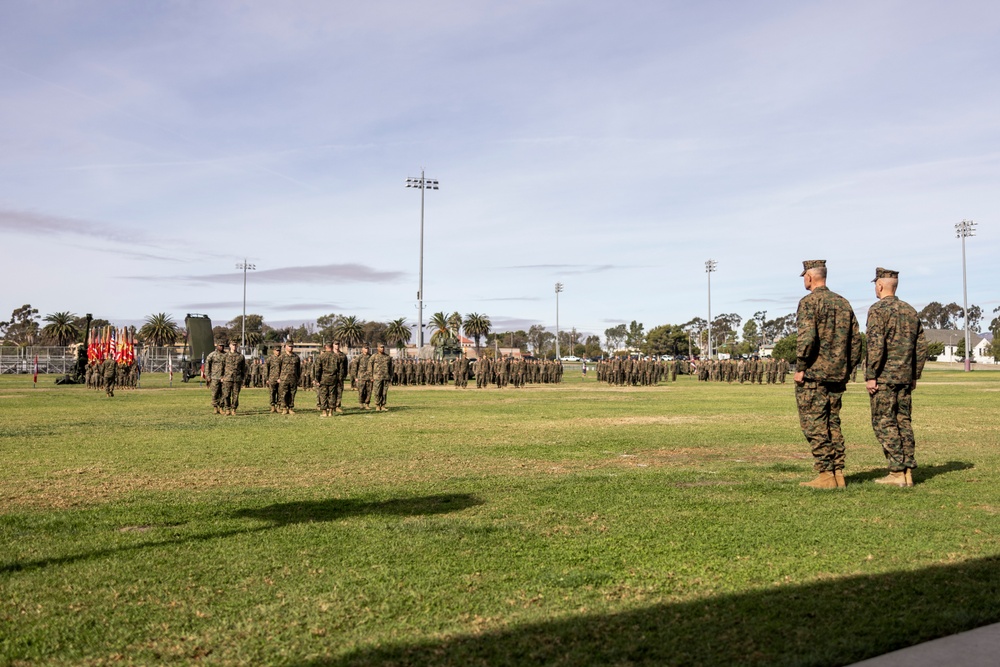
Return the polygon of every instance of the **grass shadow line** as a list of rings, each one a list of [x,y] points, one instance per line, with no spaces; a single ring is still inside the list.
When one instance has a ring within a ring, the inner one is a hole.
[[[778,585],[761,590],[684,602],[658,604],[626,612],[584,615],[435,640],[368,647],[337,657],[324,658],[298,663],[312,667],[361,667],[388,665],[439,667],[478,665],[572,665],[576,667],[600,667],[614,665],[845,665],[926,641],[1000,621],[1000,558],[995,556],[958,564],[933,566],[914,571],[881,573],[791,586]]]
[[[232,518],[266,520],[268,525],[163,539],[63,556],[37,559],[32,561],[18,561],[0,564],[0,575],[4,575],[91,560],[125,553],[166,546],[205,541],[261,532],[297,523],[332,521],[343,518],[371,514],[389,516],[411,516],[444,514],[483,504],[482,500],[470,494],[438,494],[434,495],[391,499],[379,501],[369,501],[357,499],[334,499],[280,503],[256,509],[242,509],[229,513]]]
[[[351,498],[279,503],[256,509],[241,509],[230,515],[236,518],[248,518],[267,521],[277,526],[297,523],[331,521],[353,516],[366,515],[401,516],[433,515],[448,513],[483,504],[482,500],[471,494],[438,494],[426,496],[403,498],[397,498],[380,501],[369,501]]]

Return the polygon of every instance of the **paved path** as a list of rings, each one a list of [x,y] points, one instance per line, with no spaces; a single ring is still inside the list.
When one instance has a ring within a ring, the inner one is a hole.
[[[856,663],[851,667],[997,667],[1000,663],[1000,623],[937,639]]]

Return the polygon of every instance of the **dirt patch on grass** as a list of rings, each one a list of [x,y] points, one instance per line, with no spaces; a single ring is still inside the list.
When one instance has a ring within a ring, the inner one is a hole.
[[[598,418],[579,418],[568,420],[576,423],[600,426],[645,425],[659,424],[664,425],[691,424],[701,424],[712,423],[717,417],[682,415],[673,416],[657,415],[648,416],[629,416]]]

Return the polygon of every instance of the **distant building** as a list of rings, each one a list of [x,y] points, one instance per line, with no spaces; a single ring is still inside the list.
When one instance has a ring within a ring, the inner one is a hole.
[[[964,340],[965,330],[943,329],[924,329],[925,336],[928,343],[936,342],[944,344],[944,352],[937,356],[937,361],[948,362],[959,362],[963,359],[957,355],[959,343]],[[970,337],[973,359],[980,363],[993,363],[993,358],[988,356],[987,349],[991,340],[985,335],[970,332]]]

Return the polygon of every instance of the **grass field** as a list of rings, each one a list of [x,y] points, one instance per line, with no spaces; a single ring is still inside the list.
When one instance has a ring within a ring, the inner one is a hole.
[[[844,664],[936,637],[1000,620],[1000,373],[929,370],[914,395],[918,467],[913,489],[885,488],[872,482],[884,473],[884,460],[871,431],[863,384],[851,384],[844,402],[848,489],[816,492],[797,486],[814,475],[796,417],[792,385],[748,386],[699,383],[688,377],[655,388],[613,389],[570,373],[564,385],[515,389],[391,388],[389,413],[360,413],[347,391],[344,416],[320,420],[311,393],[299,392],[297,416],[268,415],[264,390],[244,390],[237,417],[212,415],[206,389],[145,375],[142,388],[107,399],[95,392],[16,375],[0,380],[0,664],[189,664],[381,665]]]

